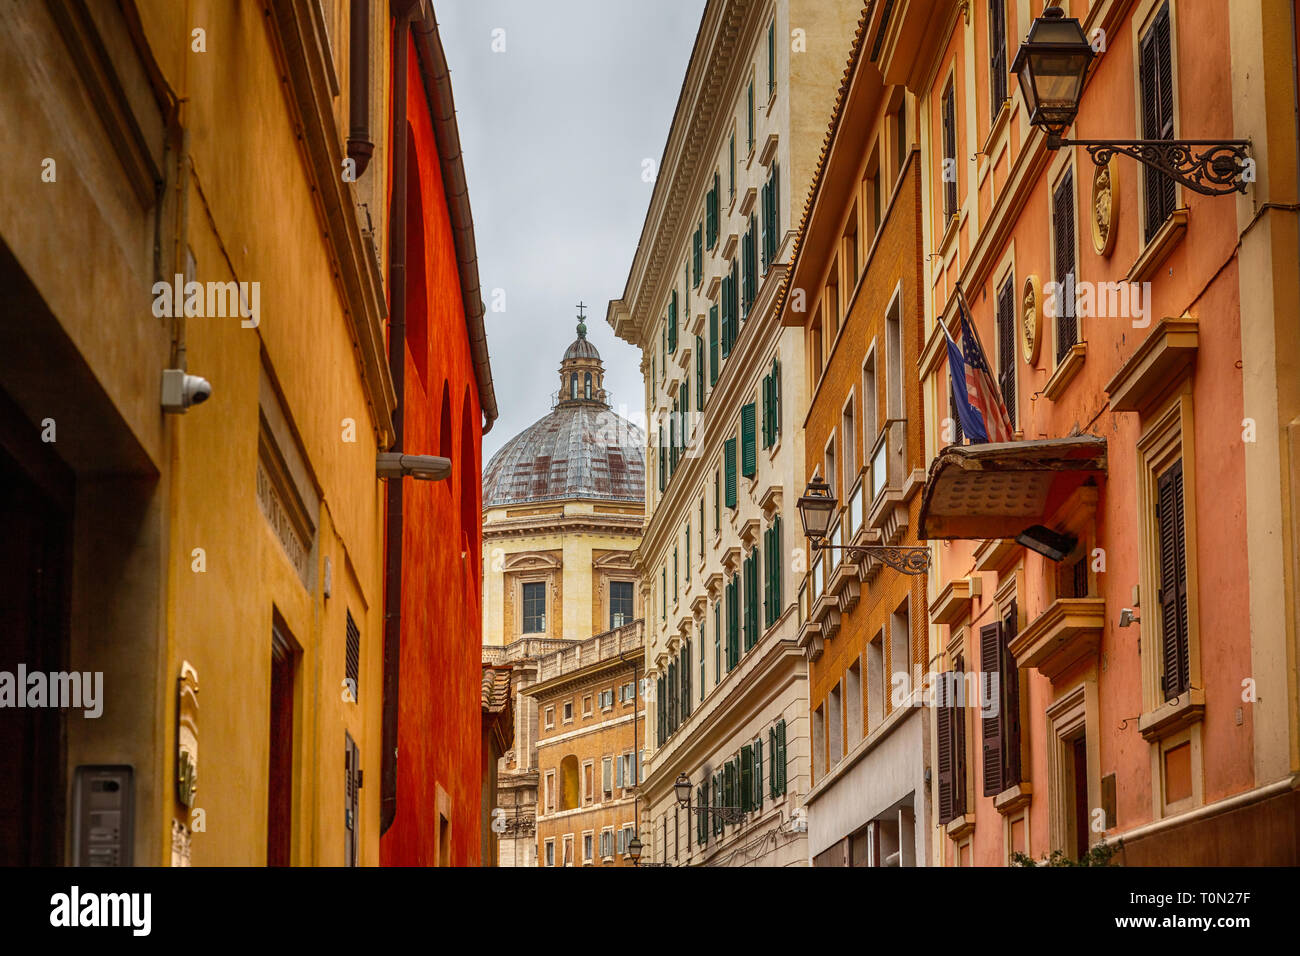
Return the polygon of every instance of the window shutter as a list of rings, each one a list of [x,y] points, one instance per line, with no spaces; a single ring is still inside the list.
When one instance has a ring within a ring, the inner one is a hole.
[[[756,403],[750,402],[742,406],[741,413],[742,472],[745,477],[753,477],[756,473],[757,467],[756,444]]]
[[[677,349],[678,327],[677,305],[678,299],[676,289],[673,289],[669,300],[667,318],[667,348],[669,353],[675,353]]]
[[[727,438],[724,444],[725,488],[725,503],[728,508],[734,508],[737,504],[737,438]]]
[[[715,385],[718,377],[719,355],[719,311],[717,303],[710,305],[709,314],[709,344],[710,366],[709,382],[710,386]]]
[[[1007,81],[1008,75],[1006,60],[1005,0],[990,0],[990,19],[989,23],[991,108],[990,117],[996,117],[1007,96]]]
[[[1076,269],[1074,248],[1075,238],[1073,171],[1067,169],[1054,195],[1055,280],[1064,286],[1058,306],[1056,322],[1057,342],[1057,361],[1061,361],[1078,339],[1076,308],[1073,293]]]
[[[999,368],[998,376],[1000,390],[1012,430],[1016,428],[1017,421],[1016,368],[1017,351],[1016,346],[1015,295],[1012,277],[1008,276],[998,296],[997,305],[998,356]],[[994,0],[995,4],[1001,0]]]
[[[624,766],[624,761],[622,755],[616,756],[616,786],[622,789],[625,785]]]
[[[1189,687],[1189,645],[1186,574],[1186,550],[1182,461],[1179,460],[1159,477],[1157,484],[1158,500],[1157,517],[1159,536],[1161,629],[1164,695],[1167,700],[1176,697]]]
[[[773,406],[774,410],[772,432],[774,444],[780,432],[781,412],[781,393],[780,364],[778,359],[774,359],[772,375],[773,379]]]
[[[951,84],[945,91],[941,101],[943,152],[943,160],[955,160],[957,152],[956,141],[955,94]],[[944,216],[949,217],[957,213],[958,197],[957,183],[954,175],[952,181],[944,180]]]
[[[763,804],[763,772],[762,744],[761,737],[752,744],[754,766],[753,773],[753,801],[756,809],[761,809]]]
[[[784,718],[776,724],[777,742],[777,751],[779,755],[774,754],[774,758],[778,761],[776,769],[778,792],[782,794],[786,792],[787,780],[787,750],[786,727]]]
[[[751,748],[747,745],[740,750],[741,760],[740,787],[741,791],[741,809],[747,813],[753,809],[753,758]]]
[[[702,411],[704,406],[705,387],[704,374],[705,362],[703,348],[703,339],[698,334],[695,338],[696,377],[696,411]]]
[[[665,491],[667,474],[666,469],[666,450],[663,426],[659,426],[658,456],[659,490],[661,492]]]
[[[774,800],[779,792],[777,788],[776,773],[778,750],[776,739],[776,729],[774,725],[769,730],[768,736],[769,746],[768,781],[769,793]]]
[[[1001,700],[1001,683],[1005,676],[1001,672],[1002,645],[1001,624],[996,622],[980,628],[979,634],[981,669],[980,679],[984,686],[984,698],[998,702],[995,716],[982,716],[981,721],[981,738],[984,780],[983,796],[995,796],[1004,790],[1003,739]],[[995,680],[998,686],[993,688]]]
[[[937,756],[939,803],[939,823],[944,826],[957,815],[954,811],[953,800],[953,718],[952,710],[945,698],[936,710],[938,752]],[[946,691],[950,685],[945,683],[941,685]],[[949,673],[944,675],[945,680],[950,677]]]
[[[1017,604],[1013,599],[1002,622],[1001,650],[1001,704],[1003,739],[1003,777],[1004,789],[1021,782],[1020,744],[1019,673],[1014,657],[1008,649],[1018,633],[1017,614]]]
[[[774,517],[773,526],[773,592],[774,598],[773,621],[780,617],[783,607],[783,595],[782,591],[784,558],[782,538],[783,523],[779,514]]]
[[[1173,137],[1173,92],[1170,24],[1167,2],[1153,20],[1140,45],[1139,63],[1144,137],[1152,139],[1168,139]],[[1144,167],[1145,219],[1144,229],[1145,239],[1149,241],[1172,212],[1176,201],[1175,183],[1171,178],[1155,170]]]
[[[731,291],[732,281],[730,274],[722,276],[720,297],[721,311],[721,356],[724,360],[729,356],[731,343],[730,326],[731,319],[730,312]]]

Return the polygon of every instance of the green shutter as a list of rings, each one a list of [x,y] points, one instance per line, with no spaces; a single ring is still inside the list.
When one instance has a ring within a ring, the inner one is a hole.
[[[741,422],[742,474],[747,477],[753,477],[756,473],[757,467],[756,444],[756,408],[755,403],[751,402],[743,406],[741,410]]]
[[[747,812],[753,810],[753,755],[750,747],[747,745],[741,748],[740,756],[741,760],[740,786],[741,790],[741,809]]]
[[[719,309],[717,303],[711,305],[709,312],[710,360],[710,375],[709,382],[710,386],[716,385],[718,377],[719,355]]]
[[[728,274],[723,276],[721,284],[721,355],[723,359],[729,357],[732,337],[731,332],[731,301],[732,277]]]
[[[773,541],[772,550],[775,557],[773,564],[773,621],[780,617],[783,609],[783,596],[782,591],[784,558],[782,538],[782,520],[779,514],[774,517],[773,528]]]
[[[705,385],[704,378],[704,363],[703,341],[701,336],[697,335],[695,339],[696,367],[696,411],[702,411],[704,406]]]
[[[661,493],[665,490],[666,484],[666,461],[664,435],[664,429],[660,425],[659,430],[658,454],[659,490]]]
[[[781,719],[776,725],[777,743],[777,753],[773,753],[773,758],[778,761],[776,775],[779,793],[786,793],[786,773],[787,749],[785,720]]]
[[[669,300],[667,320],[668,331],[667,346],[669,354],[677,352],[678,334],[678,301],[677,290],[673,289]]]
[[[761,809],[763,804],[763,783],[762,770],[763,766],[762,743],[761,738],[754,740],[752,747],[754,755],[753,786],[753,800],[756,809]]]
[[[774,445],[780,432],[781,406],[781,396],[780,367],[779,360],[774,358],[773,362],[772,379],[772,404],[773,410],[772,433],[772,440]]]
[[[776,786],[776,757],[777,753],[776,738],[776,730],[774,725],[769,731],[768,739],[769,745],[768,782],[769,792],[773,799],[777,798],[778,792]]]

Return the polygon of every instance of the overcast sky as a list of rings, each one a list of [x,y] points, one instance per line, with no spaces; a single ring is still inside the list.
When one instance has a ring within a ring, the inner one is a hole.
[[[643,159],[660,159],[705,1],[699,0],[433,0],[450,71],[474,221],[491,362],[500,417],[484,441],[484,466],[506,440],[545,414],[558,383],[558,361],[576,334],[576,303],[586,302],[588,337],[602,353],[612,404],[643,413],[643,395],[637,350],[615,338],[605,319],[606,303],[622,294],[654,185],[641,181]],[[493,312],[493,292],[504,289],[506,311]]]

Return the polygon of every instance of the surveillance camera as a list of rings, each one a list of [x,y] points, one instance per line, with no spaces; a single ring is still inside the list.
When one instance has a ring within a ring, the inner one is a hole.
[[[165,412],[172,413],[185,413],[191,406],[201,404],[212,395],[212,386],[207,380],[199,376],[191,375],[180,369],[167,369],[163,371],[162,390],[162,405]]]
[[[377,476],[382,479],[398,479],[409,476],[418,480],[443,480],[449,477],[451,472],[451,461],[444,457],[425,455],[413,455],[394,452],[380,452],[377,457]]]
[[[1130,627],[1132,623],[1136,622],[1140,623],[1140,619],[1131,608],[1122,608],[1119,621],[1119,627],[1124,628]]]

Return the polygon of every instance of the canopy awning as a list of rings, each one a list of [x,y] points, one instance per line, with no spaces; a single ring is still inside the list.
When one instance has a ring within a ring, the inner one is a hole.
[[[920,539],[993,539],[1014,538],[1032,525],[1048,525],[1059,506],[1087,480],[1104,478],[1107,467],[1107,442],[1099,436],[1083,435],[1057,439],[947,446],[930,465],[921,508],[919,532]]]

